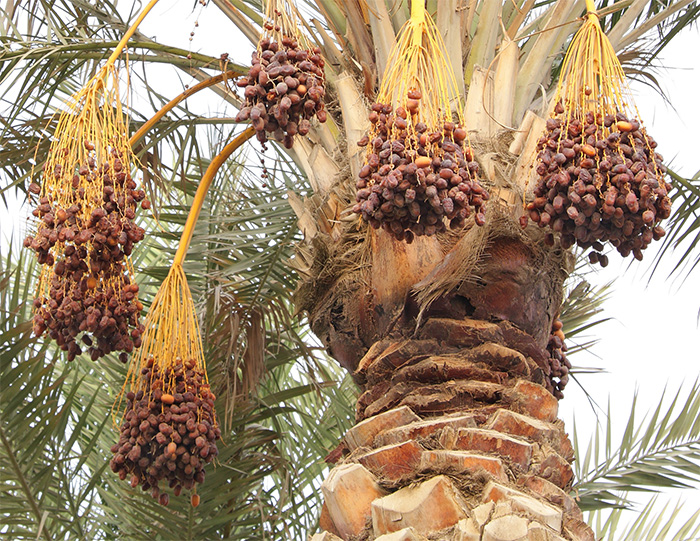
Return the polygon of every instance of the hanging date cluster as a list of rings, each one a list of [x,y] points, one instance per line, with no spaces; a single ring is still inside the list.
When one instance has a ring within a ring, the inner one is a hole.
[[[193,360],[177,363],[172,368],[160,369],[154,365],[154,359],[150,358],[141,372],[142,381],[151,383],[149,389],[126,393],[127,406],[119,440],[111,449],[114,456],[109,464],[111,468],[123,481],[128,477],[133,488],[140,486],[145,491],[150,490],[153,497],[163,505],[168,505],[170,496],[164,488],[170,488],[175,496],[179,496],[183,488],[189,490],[204,482],[205,474],[204,467],[218,455],[217,441],[222,435],[214,414],[214,396],[205,380],[203,371],[197,367]],[[193,494],[192,502],[195,507],[200,500]]]
[[[325,122],[327,118],[324,102],[325,91],[324,84],[324,61],[319,48],[302,49],[295,38],[283,36],[280,43],[268,37],[261,38],[258,51],[253,52],[251,67],[247,75],[237,81],[238,86],[244,88],[245,101],[236,118],[238,122],[250,120],[259,141],[264,144],[270,135],[287,148],[291,148],[295,134],[305,135],[309,132],[311,119],[315,117],[321,122]]]
[[[569,380],[569,373],[572,366],[566,355],[568,349],[565,340],[565,335],[562,329],[563,325],[561,320],[557,318],[553,322],[551,332],[546,349],[549,356],[550,378],[550,382],[552,386],[552,392],[557,399],[563,399],[563,391]]]
[[[415,235],[433,235],[446,230],[447,224],[452,228],[462,228],[473,211],[477,225],[485,224],[484,206],[489,196],[478,180],[479,167],[471,148],[466,145],[467,133],[464,128],[450,121],[443,122],[438,129],[430,130],[424,122],[413,122],[420,105],[421,92],[413,91],[408,94],[407,107],[399,106],[394,110],[391,105],[375,103],[369,116],[372,126],[370,134],[359,141],[359,145],[368,147],[366,158],[356,183],[357,193],[353,210],[374,228],[382,227],[397,239],[412,242]]]
[[[73,178],[69,205],[58,204],[45,194],[41,196],[32,214],[39,220],[36,234],[25,239],[24,246],[36,252],[38,261],[44,268],[40,293],[34,300],[34,333],[39,336],[46,332],[73,360],[86,346],[93,361],[114,351],[121,351],[120,359],[126,363],[128,353],[140,346],[143,327],[137,320],[143,305],[138,300],[139,286],[133,282],[133,273],[127,260],[135,245],[144,238],[145,230],[134,223],[136,205],[149,209],[150,203],[126,170],[117,151],[113,149],[111,159],[98,164],[92,156],[79,168]],[[44,181],[52,175],[58,180],[64,172],[60,170],[44,171]],[[34,182],[28,187],[31,194],[41,194],[41,187]],[[85,145],[94,148],[89,142]]]
[[[592,263],[608,264],[607,256],[601,253],[605,242],[611,243],[623,257],[633,254],[636,259],[641,260],[645,249],[651,241],[660,239],[665,233],[659,222],[671,214],[671,202],[667,192],[672,188],[664,179],[665,168],[661,162],[661,156],[655,152],[656,143],[636,121],[619,112],[615,115],[595,115],[591,112],[586,114],[583,121],[562,115],[564,109],[559,104],[555,110],[558,115],[548,120],[545,133],[538,142],[537,183],[534,190],[535,199],[527,204],[527,212],[521,222],[524,227],[529,219],[544,227],[550,227],[554,233],[558,233],[562,247],[568,248],[576,244],[585,249],[592,248],[589,257]],[[548,235],[548,242],[553,244],[554,236]]]

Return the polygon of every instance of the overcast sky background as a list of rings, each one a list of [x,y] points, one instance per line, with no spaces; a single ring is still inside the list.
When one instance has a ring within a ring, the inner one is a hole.
[[[613,318],[592,331],[600,342],[588,351],[577,354],[571,358],[574,365],[604,368],[607,372],[577,377],[585,389],[602,409],[594,412],[583,390],[572,380],[567,387],[560,408],[560,415],[571,433],[574,417],[579,434],[591,434],[596,422],[605,422],[604,412],[610,399],[614,413],[615,426],[625,426],[635,391],[640,395],[640,414],[655,406],[665,388],[674,397],[680,387],[688,388],[700,376],[700,331],[697,323],[700,306],[700,268],[683,281],[684,273],[673,279],[667,279],[676,260],[672,255],[649,282],[649,267],[659,243],[652,243],[641,263],[611,253],[609,266],[590,278],[596,283],[603,284],[616,278],[611,298],[605,305],[604,317]],[[656,74],[671,104],[666,103],[660,95],[646,86],[633,83],[636,102],[645,126],[658,143],[658,149],[672,169],[688,178],[700,170],[700,75],[700,33],[696,27],[686,31],[663,51],[658,63],[665,66]],[[250,46],[213,5],[203,10],[198,6],[192,11],[192,2],[165,2],[158,4],[142,25],[141,30],[165,43],[216,56],[227,51],[236,62],[246,65],[250,62]],[[185,84],[195,84],[193,80],[174,81],[172,70],[156,65],[149,69],[150,78],[166,96],[176,96]],[[25,231],[27,211],[21,208],[17,212],[0,216],[0,239],[4,242],[12,235],[21,241]],[[213,116],[223,108],[223,102],[210,91],[188,102],[194,110]],[[685,501],[687,514],[700,508],[700,490],[668,491],[671,498],[681,497]],[[193,29],[195,33],[190,43],[190,33]]]

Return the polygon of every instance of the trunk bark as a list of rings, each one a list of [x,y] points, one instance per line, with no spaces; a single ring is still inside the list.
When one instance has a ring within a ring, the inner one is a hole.
[[[529,539],[594,540],[594,536],[569,492],[572,482],[573,449],[557,414],[562,372],[547,350],[552,324],[561,303],[565,254],[545,252],[536,229],[524,234],[493,222],[482,234],[478,256],[461,279],[449,280],[466,252],[460,239],[419,238],[411,245],[395,241],[381,231],[370,233],[371,254],[365,267],[337,278],[309,311],[313,329],[331,353],[352,374],[362,390],[356,409],[357,423],[327,460],[336,464],[322,485],[325,501],[320,522],[322,532],[312,539],[379,540],[440,539],[498,541]],[[431,293],[432,304],[421,304],[420,288],[437,283],[451,284]]]

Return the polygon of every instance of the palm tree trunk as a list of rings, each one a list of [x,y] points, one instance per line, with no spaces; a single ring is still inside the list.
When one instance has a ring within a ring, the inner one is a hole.
[[[478,263],[478,279],[465,280],[433,297],[430,306],[421,305],[416,292],[422,285],[439,281],[450,261],[459,255],[459,242],[447,248],[445,239],[421,238],[410,245],[394,241],[382,232],[371,234],[371,266],[336,280],[311,311],[312,328],[335,358],[351,372],[362,390],[356,409],[357,422],[327,459],[336,464],[323,484],[324,505],[320,523],[323,532],[312,539],[415,539],[496,540],[542,539],[594,540],[593,532],[581,521],[582,514],[571,495],[573,449],[557,415],[558,405],[546,347],[553,319],[561,303],[563,275],[553,272],[540,253],[541,241],[495,227],[485,233]]]

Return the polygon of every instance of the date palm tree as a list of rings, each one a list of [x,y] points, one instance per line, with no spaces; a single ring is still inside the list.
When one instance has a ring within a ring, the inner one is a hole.
[[[572,252],[547,245],[540,228],[518,226],[530,178],[530,168],[568,43],[585,12],[583,0],[499,2],[428,1],[426,6],[442,34],[483,178],[491,193],[486,225],[405,242],[370,228],[349,211],[364,151],[357,144],[367,131],[369,109],[399,30],[410,15],[409,1],[319,0],[299,3],[304,29],[325,57],[327,123],[314,123],[307,137],[298,137],[289,151],[271,144],[263,157],[248,146],[220,171],[197,227],[185,268],[199,308],[209,369],[224,430],[222,452],[202,488],[199,508],[174,501],[167,509],[133,491],[108,471],[106,457],[115,437],[108,412],[126,373],[114,359],[66,363],[55,349],[31,337],[29,303],[37,272],[29,257],[9,248],[0,275],[3,298],[1,465],[3,489],[1,533],[14,537],[75,538],[247,539],[300,538],[315,530],[320,515],[321,538],[368,539],[406,528],[405,538],[494,539],[594,539],[580,509],[625,505],[617,492],[663,483],[679,486],[695,475],[695,420],[658,410],[653,419],[666,419],[653,442],[654,422],[635,441],[626,441],[627,462],[608,457],[596,468],[586,458],[576,500],[572,446],[556,413],[569,370],[556,368],[547,349],[556,319],[571,337],[598,311],[595,292],[570,276],[576,261]],[[134,140],[147,190],[157,205],[152,217],[142,218],[150,238],[135,260],[147,302],[166,273],[197,182],[216,153],[241,130],[230,111],[242,106],[231,79],[247,73],[247,58],[202,54],[167,46],[138,31],[129,45],[130,85],[148,99],[133,102],[128,114],[134,131],[165,106],[168,112]],[[110,52],[127,27],[122,10],[108,1],[35,3],[10,2],[4,12],[0,76],[4,112],[0,145],[3,195],[23,192],[48,147],[53,112]],[[700,15],[696,1],[636,1],[599,3],[600,21],[631,75],[641,76],[665,44]],[[260,1],[212,0],[204,9],[217,10],[254,46],[264,23]],[[162,63],[201,82],[179,96],[159,94],[148,71]],[[684,211],[673,218],[680,239],[694,231],[697,185],[683,180],[678,192]],[[187,99],[206,92],[224,102],[226,110],[213,118],[190,111]],[[324,457],[336,465],[319,488]],[[324,362],[323,349],[349,373]],[[668,453],[649,464],[650,449]],[[687,411],[694,411],[698,393],[692,392]],[[669,464],[673,451],[685,459]]]

